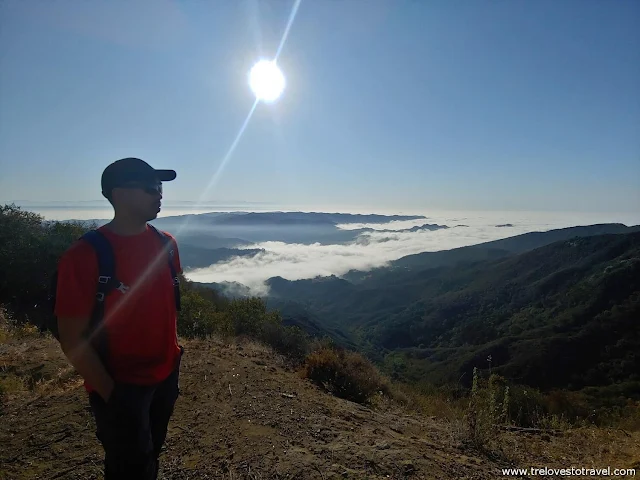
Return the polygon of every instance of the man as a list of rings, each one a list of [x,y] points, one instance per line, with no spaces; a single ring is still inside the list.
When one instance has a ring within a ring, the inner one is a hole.
[[[65,252],[59,263],[55,313],[57,317],[61,346],[70,362],[84,379],[97,428],[96,435],[104,449],[105,480],[120,479],[157,479],[159,456],[179,391],[178,385],[179,367],[183,350],[177,339],[177,313],[169,257],[160,235],[147,222],[156,218],[161,208],[162,183],[176,179],[175,170],[156,170],[140,159],[126,158],[107,166],[102,175],[102,193],[113,206],[115,214],[112,220],[97,230],[109,240],[115,260],[115,276],[121,284],[106,296],[102,327],[95,337],[87,338],[89,323],[97,293],[98,267],[96,251],[84,240],[77,241]],[[180,261],[175,238],[162,231],[172,244],[174,272],[181,273]],[[97,335],[106,340],[106,354],[94,346]]]

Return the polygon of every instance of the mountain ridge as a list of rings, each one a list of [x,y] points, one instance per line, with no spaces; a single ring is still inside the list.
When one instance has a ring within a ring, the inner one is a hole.
[[[640,278],[640,231],[632,227],[631,232],[570,237],[518,254],[507,253],[494,259],[473,260],[430,268],[392,269],[356,284],[336,277],[290,282],[283,279],[270,280],[273,306],[284,301],[296,301],[331,328],[341,328],[363,349],[394,372],[393,362],[398,364],[394,374],[416,381],[427,378],[438,383],[452,382],[465,373],[468,382],[473,365],[487,367],[486,357],[492,355],[494,370],[516,381],[543,388],[571,388],[584,389],[613,398],[615,392],[631,395],[640,385],[632,372],[640,367],[639,358],[631,354],[640,344],[632,319],[640,315],[640,286],[634,278]],[[566,357],[566,352],[573,352],[575,359],[566,363],[576,368],[553,368],[553,377],[545,376],[550,364]],[[618,334],[613,335],[603,328],[605,319]],[[601,232],[603,226],[576,231]],[[619,354],[611,348],[614,344],[624,345]],[[602,372],[609,367],[611,382]]]

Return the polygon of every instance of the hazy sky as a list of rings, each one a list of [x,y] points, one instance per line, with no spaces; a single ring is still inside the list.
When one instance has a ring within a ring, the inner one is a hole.
[[[453,209],[631,211],[640,206],[640,1],[634,0],[425,1],[302,0],[279,62],[287,78],[287,88],[279,103],[259,105],[229,162],[212,188],[206,189],[255,101],[247,85],[247,71],[257,59],[274,55],[293,7],[293,0],[139,1],[4,0],[0,5],[0,200],[99,200],[99,174],[111,160],[136,155],[159,167],[174,167],[179,179],[166,186],[165,200],[241,200],[299,206],[322,204]]]

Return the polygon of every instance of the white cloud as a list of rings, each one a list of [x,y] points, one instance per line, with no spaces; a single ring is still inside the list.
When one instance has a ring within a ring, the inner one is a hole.
[[[430,232],[400,232],[390,233],[374,232],[362,235],[353,243],[342,245],[320,245],[287,244],[282,242],[265,242],[251,246],[266,251],[253,257],[238,257],[206,268],[194,270],[187,274],[189,279],[205,283],[212,282],[235,281],[248,286],[256,293],[265,294],[264,281],[277,275],[290,280],[309,278],[317,276],[342,275],[353,269],[364,270],[382,266],[400,257],[425,251],[446,249],[476,243],[479,238],[486,238],[486,234],[476,231],[474,235],[465,235],[460,228]]]
[[[391,229],[400,230],[427,223],[436,223],[440,225],[468,225],[468,227],[456,227],[443,230],[412,232],[372,232],[362,235],[352,243],[343,245],[307,245],[278,242],[265,242],[245,247],[265,249],[265,252],[252,257],[237,257],[226,262],[187,272],[186,276],[193,281],[204,282],[238,282],[250,287],[255,294],[262,295],[268,293],[264,283],[268,278],[279,276],[291,280],[313,278],[317,276],[342,275],[352,269],[363,270],[384,266],[392,261],[407,255],[428,251],[446,250],[512,236],[532,231],[542,231],[570,226],[623,221],[618,218],[607,218],[569,214],[533,214],[499,213],[459,213],[452,215],[443,214],[424,220],[378,225],[360,225],[359,228]],[[507,228],[498,228],[494,225],[509,223],[515,226]],[[629,225],[638,223],[624,222]]]

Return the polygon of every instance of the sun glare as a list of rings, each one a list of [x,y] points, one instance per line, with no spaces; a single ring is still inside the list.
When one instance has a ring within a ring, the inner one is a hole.
[[[249,84],[251,89],[258,100],[266,102],[272,102],[278,99],[281,95],[285,86],[285,79],[282,72],[274,61],[262,60],[253,66],[249,74]]]

